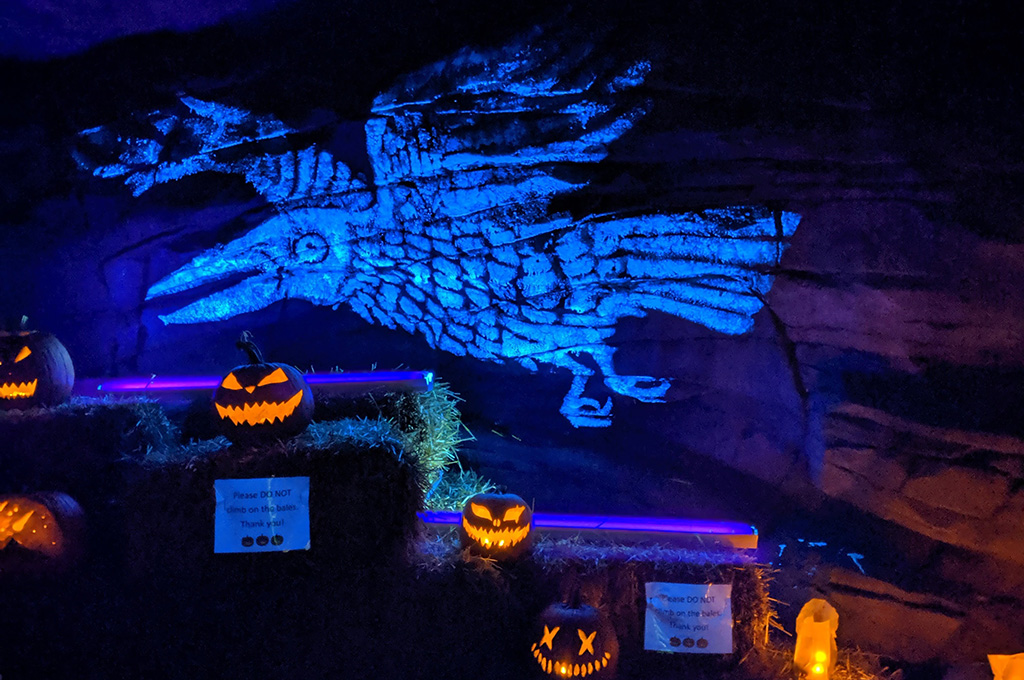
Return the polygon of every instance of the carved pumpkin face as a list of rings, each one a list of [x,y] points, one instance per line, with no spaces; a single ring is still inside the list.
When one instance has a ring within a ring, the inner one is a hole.
[[[509,559],[517,557],[526,551],[531,543],[532,511],[520,496],[513,494],[500,494],[487,493],[474,495],[463,507],[460,535],[462,546],[471,548],[472,552],[488,557]]]
[[[255,363],[234,368],[221,382],[214,395],[215,416],[226,436],[233,441],[247,441],[259,438],[289,437],[303,432],[312,420],[313,406],[312,392],[299,371],[290,365],[272,363]]]
[[[53,335],[24,330],[14,332],[0,331],[0,409],[7,410],[32,408],[38,406],[49,406],[61,403],[70,397],[74,381],[74,370],[70,357],[62,344]]]
[[[553,604],[543,611],[537,623],[535,641],[531,647],[533,658],[544,674],[560,678],[587,677],[612,678],[616,675],[619,652],[619,644],[612,625],[599,610],[588,605]]]
[[[77,554],[81,546],[81,535],[83,528],[83,515],[80,505],[64,493],[49,493],[0,495],[0,572],[12,570],[11,563],[17,560],[17,551],[11,551],[11,544],[17,544],[25,551],[35,553],[48,561],[61,562]]]

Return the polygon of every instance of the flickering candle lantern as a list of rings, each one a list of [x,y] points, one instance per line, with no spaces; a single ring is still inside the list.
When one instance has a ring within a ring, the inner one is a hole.
[[[818,597],[807,602],[802,608],[796,619],[796,645],[794,653],[794,664],[804,676],[813,680],[828,680],[834,669],[837,655],[836,634],[838,626],[838,612],[826,601]]]
[[[990,666],[993,673],[994,680],[1024,680],[1024,653],[1020,653],[1013,655],[988,655]]]

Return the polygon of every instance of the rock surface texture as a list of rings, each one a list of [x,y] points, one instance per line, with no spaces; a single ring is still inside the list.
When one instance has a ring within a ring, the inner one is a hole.
[[[91,2],[69,3],[57,22],[52,3],[18,0],[0,12],[0,34],[12,56],[0,71],[0,225],[3,313],[28,315],[63,339],[81,376],[221,373],[235,363],[232,339],[248,328],[275,357],[306,369],[410,366],[437,370],[464,399],[464,418],[535,449],[591,452],[601,469],[692,470],[702,493],[759,521],[845,516],[826,528],[844,541],[859,527],[877,527],[875,551],[900,555],[892,569],[815,580],[818,594],[834,593],[852,641],[901,659],[965,661],[1024,648],[1019,612],[1024,610],[1024,167],[1020,88],[1012,68],[1021,50],[1014,23],[985,7],[907,1],[864,10],[823,7],[802,15],[779,3],[757,3],[734,13],[715,3],[571,3],[559,14],[543,3],[392,3],[264,2],[248,14],[227,0],[189,18],[180,3],[139,2],[101,25]],[[668,305],[663,285],[645,276],[667,260],[655,249],[631,253],[636,215],[659,219],[751,205],[763,216],[800,216],[796,229],[750,233],[771,252],[755,262],[740,257],[727,229],[711,234],[712,248],[681,254]],[[577,462],[532,466],[524,498],[553,496]],[[198,146],[194,130],[153,113],[176,109],[184,116],[225,115],[207,138],[231,142],[214,149]],[[164,133],[138,156],[92,157],[81,142],[134,139]],[[523,62],[475,81],[480,55],[524,53]],[[559,49],[547,55],[535,40],[510,53],[511,40],[553,27]],[[172,274],[199,261],[202,306]],[[616,303],[604,318],[568,313],[576,298]],[[469,308],[503,303],[522,332]],[[741,325],[711,323],[728,299],[741,303]],[[430,231],[414,266],[405,266],[413,226]],[[370,289],[342,270],[354,260],[373,276]],[[234,269],[207,258],[234,243]],[[746,485],[710,472],[717,465],[741,473]],[[698,496],[692,479],[680,478],[678,497]],[[592,272],[600,272],[601,295],[584,295]],[[511,240],[483,242],[509,225],[519,225]],[[244,284],[252,289],[247,300],[228,299],[225,292]],[[458,145],[438,132],[458,120]],[[409,101],[384,96],[400,83]],[[486,204],[458,198],[484,192]]]

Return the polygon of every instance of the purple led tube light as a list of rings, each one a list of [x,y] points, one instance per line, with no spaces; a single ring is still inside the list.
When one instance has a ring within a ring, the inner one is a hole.
[[[147,394],[153,396],[164,394],[204,391],[211,391],[217,388],[222,378],[217,376],[154,376],[148,377],[133,377],[102,379],[88,379],[76,383],[76,392],[83,394]],[[330,391],[369,389],[381,387],[403,390],[429,391],[433,385],[433,373],[428,371],[370,371],[366,372],[313,373],[303,375],[308,384],[315,389]]]
[[[730,541],[738,547],[756,547],[757,529],[751,525],[739,522],[727,521],[665,518],[603,516],[573,514],[533,513],[534,528],[542,533],[546,530],[565,532],[577,531],[584,532],[616,532],[663,535],[667,538],[704,535],[711,536],[746,538],[746,541]],[[425,523],[456,526],[461,522],[461,513],[449,511],[426,511],[418,514]]]

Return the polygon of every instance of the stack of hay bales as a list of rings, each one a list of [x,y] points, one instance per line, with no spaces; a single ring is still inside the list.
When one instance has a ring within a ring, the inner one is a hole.
[[[56,489],[74,495],[86,512],[88,543],[84,558],[62,574],[4,572],[0,553],[0,669],[5,677],[303,678],[336,676],[354,678],[523,678],[531,674],[528,631],[539,610],[574,591],[612,617],[621,645],[620,676],[638,677],[685,672],[713,677],[735,667],[737,660],[763,643],[770,614],[763,570],[745,556],[652,546],[643,548],[567,540],[538,539],[531,557],[502,566],[461,552],[454,536],[426,537],[415,514],[443,480],[445,498],[466,497],[479,488],[452,489],[452,479],[485,486],[471,475],[441,474],[453,461],[460,430],[452,399],[443,391],[430,395],[397,394],[318,403],[317,421],[296,438],[253,446],[234,445],[221,438],[193,440],[187,421],[150,400],[77,400],[53,409],[0,415],[0,492]],[[214,481],[222,478],[310,477],[310,549],[245,555],[213,553]],[[733,584],[735,654],[724,657],[660,655],[642,650],[645,581]]]

